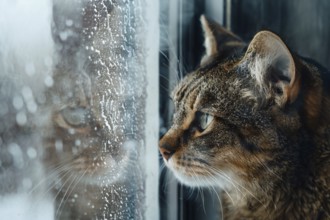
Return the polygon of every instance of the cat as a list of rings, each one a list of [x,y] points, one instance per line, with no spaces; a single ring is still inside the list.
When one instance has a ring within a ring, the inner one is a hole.
[[[127,15],[121,11],[121,7],[127,8],[131,6],[122,2],[112,2],[95,1],[81,2],[55,1],[53,9],[53,37],[57,47],[58,61],[54,67],[53,78],[54,84],[46,93],[51,118],[43,133],[44,143],[44,152],[43,159],[46,171],[54,177],[50,178],[49,187],[52,191],[55,202],[54,214],[56,219],[99,219],[110,218],[129,219],[144,211],[136,211],[137,206],[135,198],[141,194],[134,192],[143,183],[137,156],[143,136],[143,129],[139,129],[143,124],[143,97],[140,90],[135,90],[136,85],[131,85],[127,82],[125,76],[133,78],[134,70],[124,70],[125,66],[130,60],[124,40],[132,32],[122,32],[126,25],[118,25]],[[135,40],[132,36],[126,43],[136,44]],[[131,49],[131,53],[137,52],[137,49]],[[134,95],[129,94],[134,90]]]
[[[197,69],[183,78],[173,91],[172,96],[175,107],[172,126],[160,140],[159,149],[167,166],[181,183],[194,187],[220,187],[221,191],[221,202],[224,219],[330,219],[330,118],[328,113],[330,109],[330,72],[315,62],[291,52],[279,36],[269,31],[259,31],[247,45],[239,37],[202,15],[201,22],[204,33],[206,53]]]
[[[0,218],[9,218],[1,212],[11,206],[12,196],[16,205],[13,215],[28,219],[31,215],[35,220],[40,213],[50,219],[70,220],[93,219],[143,219],[145,211],[145,176],[142,159],[138,155],[144,155],[145,121],[145,76],[144,39],[139,37],[144,27],[140,1],[76,1],[59,0],[46,2],[39,7],[35,4],[6,3],[8,11],[4,17],[9,21],[4,26],[5,34],[0,37],[0,114]],[[26,200],[28,205],[22,209],[20,203]],[[30,31],[20,28],[27,23]],[[43,16],[30,16],[32,12]]]

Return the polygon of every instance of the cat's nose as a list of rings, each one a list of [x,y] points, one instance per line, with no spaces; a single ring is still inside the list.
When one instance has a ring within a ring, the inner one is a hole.
[[[180,129],[176,129],[170,128],[172,129],[168,130],[166,134],[160,139],[159,144],[159,148],[160,152],[165,160],[168,161],[175,153],[180,147],[180,137],[182,136],[182,132]]]
[[[175,152],[175,149],[171,146],[168,144],[166,143],[159,146],[161,147],[159,149],[164,159],[167,161],[170,159]]]

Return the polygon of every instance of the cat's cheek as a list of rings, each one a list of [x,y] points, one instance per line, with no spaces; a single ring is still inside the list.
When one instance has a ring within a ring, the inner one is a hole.
[[[126,168],[126,163],[129,163],[124,160],[117,162],[113,159],[109,158],[106,158],[102,167],[99,167],[98,171],[93,174],[95,175],[90,175],[85,177],[84,179],[87,184],[94,185],[103,186],[107,186],[119,181],[123,176],[122,174]]]
[[[189,175],[189,173],[185,167],[180,166],[176,164],[176,162],[175,158],[171,158],[169,161],[164,160],[167,167],[171,170],[174,175],[179,181],[181,183],[187,186],[195,187],[199,187],[210,186],[210,185],[205,179],[204,181],[204,177],[200,177],[193,175]]]

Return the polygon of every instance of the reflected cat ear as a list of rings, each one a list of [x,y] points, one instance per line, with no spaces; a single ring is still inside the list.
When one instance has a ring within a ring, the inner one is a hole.
[[[227,57],[233,54],[238,50],[244,49],[245,44],[240,38],[229,31],[217,23],[209,19],[202,15],[200,19],[203,31],[204,31],[204,45],[206,49],[206,53],[201,61],[201,65],[205,64],[211,60],[215,57],[219,57],[222,59]]]
[[[294,102],[298,95],[300,87],[300,78],[296,71],[294,60],[289,50],[282,40],[274,33],[267,31],[261,31],[255,35],[253,39],[249,45],[246,53],[240,64],[242,68],[247,68],[254,79],[257,87],[264,97],[269,98],[273,97],[276,103],[282,106],[285,104]]]

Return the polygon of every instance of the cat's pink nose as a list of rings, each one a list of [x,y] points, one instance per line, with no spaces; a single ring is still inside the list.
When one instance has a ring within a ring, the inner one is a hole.
[[[181,137],[181,132],[177,130],[172,130],[170,129],[161,139],[159,143],[159,148],[160,152],[165,160],[168,161],[178,149],[180,145],[179,144],[179,137]]]
[[[175,152],[175,150],[171,150],[167,147],[165,146],[161,146],[160,149],[160,151],[164,159],[167,161],[170,159]]]

